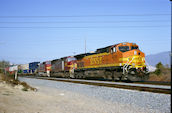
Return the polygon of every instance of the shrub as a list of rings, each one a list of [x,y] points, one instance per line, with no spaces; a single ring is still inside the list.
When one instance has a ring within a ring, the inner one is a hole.
[[[168,67],[163,66],[163,65],[160,61],[156,66],[157,69],[154,71],[156,72],[150,73],[150,76],[149,81],[171,81],[171,69]]]
[[[161,70],[160,69],[156,69],[154,73],[157,75],[160,75],[161,74]]]
[[[27,91],[29,90],[25,87],[21,90],[23,91]]]
[[[161,75],[164,68],[165,68],[161,62],[160,61],[157,65],[156,63],[156,68],[157,68],[154,73],[157,75]]]
[[[30,86],[25,82],[20,82],[19,80],[15,80],[13,75],[6,75],[0,74],[0,78],[1,80],[6,82],[8,84],[13,85],[11,86],[21,85],[25,88],[21,89],[24,91],[28,91],[28,89],[35,91],[37,91],[37,89]]]

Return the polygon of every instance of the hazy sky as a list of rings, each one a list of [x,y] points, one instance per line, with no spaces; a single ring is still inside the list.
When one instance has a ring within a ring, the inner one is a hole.
[[[166,51],[170,51],[171,45],[171,19],[170,21],[171,13],[171,4],[169,0],[0,0],[0,60],[7,60],[13,63],[28,63],[34,61],[43,61],[55,59],[66,56],[83,53],[85,52],[85,39],[87,52],[94,51],[98,48],[100,48],[122,42],[134,42],[138,44],[143,52],[147,55]]]

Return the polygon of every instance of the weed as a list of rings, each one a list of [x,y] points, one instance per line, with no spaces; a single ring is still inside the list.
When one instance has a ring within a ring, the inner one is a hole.
[[[21,90],[23,91],[27,91],[29,90],[25,87]]]
[[[6,75],[0,74],[0,80],[3,81],[8,84],[13,85],[11,86],[21,85],[25,88],[21,89],[24,91],[28,91],[28,89],[32,90],[33,91],[37,91],[37,89],[30,86],[25,82],[20,82],[19,80],[15,80],[13,75]]]

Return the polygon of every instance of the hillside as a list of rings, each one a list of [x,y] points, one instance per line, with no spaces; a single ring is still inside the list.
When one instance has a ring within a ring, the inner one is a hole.
[[[163,52],[155,54],[147,55],[146,57],[146,61],[147,61],[149,65],[154,66],[158,63],[160,62],[164,65],[168,64],[170,66],[171,65],[170,62],[170,51],[165,51],[167,52]]]

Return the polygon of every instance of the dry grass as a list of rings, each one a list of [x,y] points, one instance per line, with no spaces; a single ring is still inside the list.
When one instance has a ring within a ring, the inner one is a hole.
[[[150,73],[149,81],[158,81],[171,82],[171,69],[167,69],[163,68],[165,69],[161,69],[161,74],[158,75],[154,73]]]
[[[36,91],[37,89],[30,86],[25,82],[20,82],[19,80],[15,80],[14,77],[14,75],[5,75],[0,73],[0,81],[4,82],[8,84],[9,84],[14,87],[14,86],[18,85],[22,85],[23,87],[23,89],[21,90],[25,91],[32,90],[32,91]]]

